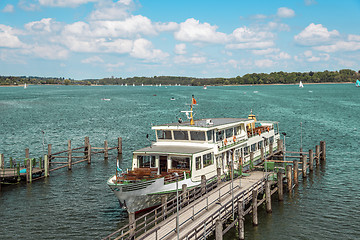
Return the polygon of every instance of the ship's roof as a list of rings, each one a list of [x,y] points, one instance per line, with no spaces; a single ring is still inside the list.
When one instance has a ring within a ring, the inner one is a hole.
[[[185,121],[181,123],[177,122],[178,123],[171,123],[154,126],[153,128],[155,127],[172,126],[191,127],[200,127],[211,128],[229,124],[243,122],[250,122],[255,121],[250,119],[244,118],[207,118],[209,119],[204,119],[194,120],[194,125],[190,125],[190,121]],[[213,122],[211,123],[213,124],[209,124],[209,121]]]
[[[184,146],[168,145],[153,145],[155,146],[147,147],[134,151],[134,153],[143,153],[170,154],[175,154],[190,155],[201,152],[209,150],[213,149],[212,148],[206,147]]]

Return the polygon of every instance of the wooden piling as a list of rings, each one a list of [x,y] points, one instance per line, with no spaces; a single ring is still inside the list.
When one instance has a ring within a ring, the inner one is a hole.
[[[29,157],[29,148],[26,148],[25,151],[25,158],[28,159]]]
[[[277,139],[277,149],[278,151],[282,151],[282,148],[281,139]]]
[[[88,164],[91,164],[91,147],[90,143],[87,147],[87,160]]]
[[[262,146],[260,150],[261,152],[261,161],[264,161],[265,159],[264,147]]]
[[[278,199],[279,201],[283,201],[284,197],[283,199],[283,173],[279,171],[277,174],[277,179],[278,183],[277,181],[278,189]]]
[[[320,164],[320,146],[318,145],[316,145],[315,157],[316,159],[316,166],[319,166]]]
[[[4,169],[4,154],[0,154],[0,169]]]
[[[45,155],[44,158],[44,174],[45,178],[49,177],[49,160],[48,155]]]
[[[205,175],[201,175],[201,193],[202,195],[205,194],[206,190],[206,176]]]
[[[254,163],[254,152],[250,152],[250,170],[252,170],[254,166],[253,167]]]
[[[223,238],[223,224],[221,219],[217,219],[215,225],[215,239],[218,240],[222,240]]]
[[[324,162],[326,162],[326,145],[325,141],[320,141],[320,160]]]
[[[104,142],[104,159],[105,161],[108,160],[108,142],[106,139]]]
[[[217,184],[218,186],[221,182],[221,168],[217,168]]]
[[[271,194],[270,181],[268,180],[266,180],[265,185],[265,189],[266,205],[266,210],[269,214],[270,213],[272,212],[271,199]]]
[[[49,160],[51,159],[52,151],[52,144],[48,144],[48,151],[47,155]]]
[[[307,178],[307,157],[308,156],[304,155],[302,157],[302,163],[303,161],[302,168],[302,176],[303,178]]]
[[[118,155],[121,154],[122,154],[122,139],[120,136],[118,139],[118,145],[117,149],[118,151]]]
[[[71,144],[71,140],[68,140],[68,152],[67,150],[68,154],[68,170],[71,170],[72,168],[72,153]]]
[[[245,239],[244,232],[244,216],[243,203],[242,201],[238,201],[238,230],[239,238],[240,240],[244,240]]]
[[[167,200],[167,195],[162,195],[161,198],[161,204],[163,205],[162,212],[163,219],[165,219],[167,214],[167,208],[166,204]]]
[[[292,190],[292,167],[291,165],[287,165],[286,167],[286,171],[287,185],[288,191],[291,192]]]
[[[299,161],[295,160],[293,162],[293,172],[294,184],[297,185],[298,185],[298,162]]]
[[[130,236],[133,236],[135,233],[136,227],[135,216],[135,212],[128,212],[129,217],[129,221],[130,231],[129,229],[130,233]]]
[[[181,202],[180,206],[184,207],[187,202],[187,192],[186,194],[187,190],[187,184],[182,184],[182,192],[181,190],[182,195]]]
[[[273,153],[273,142],[270,142],[269,145],[269,155],[272,155]]]
[[[254,226],[257,226],[258,224],[257,207],[257,197],[258,193],[257,190],[253,190],[252,193],[252,221]]]
[[[309,171],[312,172],[313,170],[314,165],[313,158],[313,151],[311,148],[309,151]]]

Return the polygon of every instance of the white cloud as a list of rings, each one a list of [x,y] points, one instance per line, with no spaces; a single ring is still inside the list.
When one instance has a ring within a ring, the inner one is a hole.
[[[268,29],[282,31],[290,31],[290,29],[289,25],[283,23],[275,22],[269,22],[267,26],[268,26]]]
[[[8,26],[1,24],[0,25],[0,47],[17,48],[23,47],[26,45],[20,41],[18,37],[18,36],[15,35],[16,32],[17,31],[12,28]]]
[[[256,42],[265,40],[266,39],[272,39],[274,36],[274,34],[270,32],[266,32],[262,31],[256,32],[246,27],[240,27],[242,28],[238,28],[233,31],[232,36],[235,40],[235,41],[242,42],[252,42],[256,41]]]
[[[304,56],[307,57],[313,56],[312,55],[312,51],[308,50],[304,52]]]
[[[41,58],[52,60],[65,59],[68,57],[69,51],[60,46],[54,45],[33,45],[28,47],[21,50],[22,54],[29,55],[33,56],[34,55]]]
[[[281,50],[277,48],[268,48],[266,49],[256,50],[252,50],[252,53],[256,55],[267,55],[273,53],[278,52]]]
[[[166,31],[174,31],[178,30],[179,26],[180,25],[174,22],[169,22],[167,23],[155,23],[155,27],[157,31],[161,32]]]
[[[207,61],[206,57],[197,55],[198,54],[194,54],[194,55],[190,57],[186,57],[182,55],[176,56],[175,55],[174,61],[175,63],[180,64],[202,64],[207,62]]]
[[[18,6],[22,9],[26,11],[31,11],[40,10],[39,5],[37,0],[20,0],[18,4]]]
[[[55,21],[51,18],[44,18],[39,21],[35,21],[25,24],[25,29],[34,34],[47,34],[61,31],[63,24],[60,23]]]
[[[217,26],[213,26],[208,23],[200,23],[199,20],[195,20],[194,18],[189,18],[191,19],[188,19],[184,22],[180,23],[180,27],[179,31],[175,32],[174,35],[176,40],[188,42],[200,42],[217,43],[221,43],[226,42],[227,38],[226,34],[219,32],[216,31],[218,27]]]
[[[360,42],[350,41],[352,42],[340,41],[339,41],[334,44],[330,45],[317,46],[313,48],[316,50],[326,52],[331,53],[329,52],[346,51],[355,51],[360,50]]]
[[[307,5],[308,6],[317,4],[318,3],[314,0],[304,0],[306,6]]]
[[[280,52],[279,54],[272,56],[272,58],[278,60],[282,60],[291,59],[291,55],[285,52]]]
[[[174,50],[176,54],[181,54],[179,55],[184,54],[186,54],[186,44],[183,43],[175,45],[175,50]]]
[[[282,7],[280,8],[279,8],[277,12],[277,16],[281,18],[290,18],[295,16],[295,14],[294,10],[291,9],[286,7]]]
[[[99,0],[39,0],[39,4],[44,6],[59,7],[74,7],[78,6],[82,4],[85,4],[89,2],[95,2]]]
[[[228,60],[227,64],[228,64],[234,68],[238,68],[238,62],[236,60],[232,59],[231,59],[229,60]]]
[[[320,57],[312,56],[306,60],[309,62],[317,62],[321,60],[321,58]]]
[[[88,63],[86,64],[91,63],[103,63],[104,61],[103,59],[98,56],[94,56],[81,60],[82,63]]]
[[[132,56],[136,58],[138,58],[150,61],[163,59],[169,56],[169,54],[162,51],[158,49],[154,49],[152,43],[148,40],[142,38],[134,41],[134,43],[133,48],[130,54]]]
[[[2,12],[8,13],[12,13],[14,10],[14,6],[10,4],[8,4],[3,8]]]
[[[127,1],[119,1],[115,2],[106,0],[107,1],[101,1],[96,5],[96,9],[90,14],[90,19],[93,20],[122,20],[128,17],[129,17],[129,9],[132,5],[132,1],[131,0]]]
[[[106,64],[107,71],[110,72],[114,71],[115,70],[120,67],[124,66],[126,64],[123,62],[118,62],[116,63],[110,63]]]
[[[311,46],[316,45],[322,45],[320,44],[328,43],[334,40],[339,36],[339,32],[336,30],[330,31],[326,28],[321,25],[323,24],[316,24],[312,23],[308,26],[301,32],[298,35],[294,36],[294,39],[298,44],[303,45],[307,45]]]
[[[352,34],[348,35],[348,41],[360,41],[360,35],[355,35]]]
[[[271,67],[275,64],[274,61],[273,61],[269,59],[264,59],[260,60],[255,60],[255,62],[254,62],[257,67]]]
[[[251,42],[243,43],[227,44],[225,47],[228,49],[261,49],[268,48],[274,46],[274,42],[272,41],[264,41],[262,42]]]

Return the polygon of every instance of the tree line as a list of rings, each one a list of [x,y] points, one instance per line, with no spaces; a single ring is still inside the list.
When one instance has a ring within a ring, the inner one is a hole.
[[[16,85],[31,84],[44,85],[48,84],[69,85],[126,85],[124,84],[133,85],[154,85],[158,84],[167,85],[189,85],[193,86],[214,85],[241,85],[248,84],[252,85],[259,84],[296,84],[300,82],[307,83],[342,82],[354,82],[360,78],[360,70],[357,72],[350,69],[343,69],[338,71],[308,72],[293,72],[289,73],[285,72],[257,73],[245,74],[243,77],[239,76],[232,78],[199,78],[175,76],[164,76],[142,77],[120,78],[114,77],[98,79],[94,79],[76,80],[68,78],[41,77],[29,76],[0,76],[0,85]]]

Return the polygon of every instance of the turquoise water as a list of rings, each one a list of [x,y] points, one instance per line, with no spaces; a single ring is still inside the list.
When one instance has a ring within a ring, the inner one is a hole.
[[[24,157],[26,147],[30,148],[30,156],[35,157],[41,156],[44,142],[53,144],[53,152],[67,149],[67,140],[71,138],[73,146],[82,146],[85,136],[89,136],[91,145],[100,147],[107,138],[111,147],[117,145],[117,137],[123,137],[124,162],[121,167],[126,168],[130,167],[131,151],[149,145],[146,134],[153,140],[155,135],[150,129],[152,125],[176,121],[178,117],[186,118],[179,111],[187,110],[193,93],[198,103],[195,109],[196,113],[195,118],[236,117],[246,117],[252,110],[259,120],[274,120],[280,122],[280,132],[287,132],[286,145],[288,150],[298,150],[300,146],[300,122],[302,122],[303,144],[304,150],[314,149],[320,140],[325,140],[327,145],[327,162],[325,167],[317,169],[311,176],[300,184],[291,197],[287,196],[284,202],[280,203],[273,199],[273,214],[266,214],[265,210],[259,210],[259,226],[254,228],[248,220],[245,226],[246,239],[360,239],[360,186],[357,181],[360,177],[360,155],[359,150],[360,129],[359,124],[360,110],[359,89],[352,84],[325,84],[323,85],[307,85],[301,90],[296,85],[278,86],[253,86],[209,87],[204,91],[202,87],[174,86],[163,87],[79,86],[29,86],[26,90],[19,87],[0,87],[0,153],[4,153],[7,160],[10,156],[20,159]],[[82,164],[74,165],[72,172],[64,169],[52,173],[53,177],[28,184],[3,186],[0,195],[0,239],[18,239],[26,236],[26,239],[98,239],[107,235],[125,223],[127,214],[119,208],[117,200],[106,184],[106,180],[115,172],[115,156],[111,155],[107,163],[101,156],[94,158],[91,165]],[[236,239],[235,231],[231,231],[224,239]],[[112,101],[101,101],[101,98],[110,98]],[[173,96],[176,100],[170,101]]]

